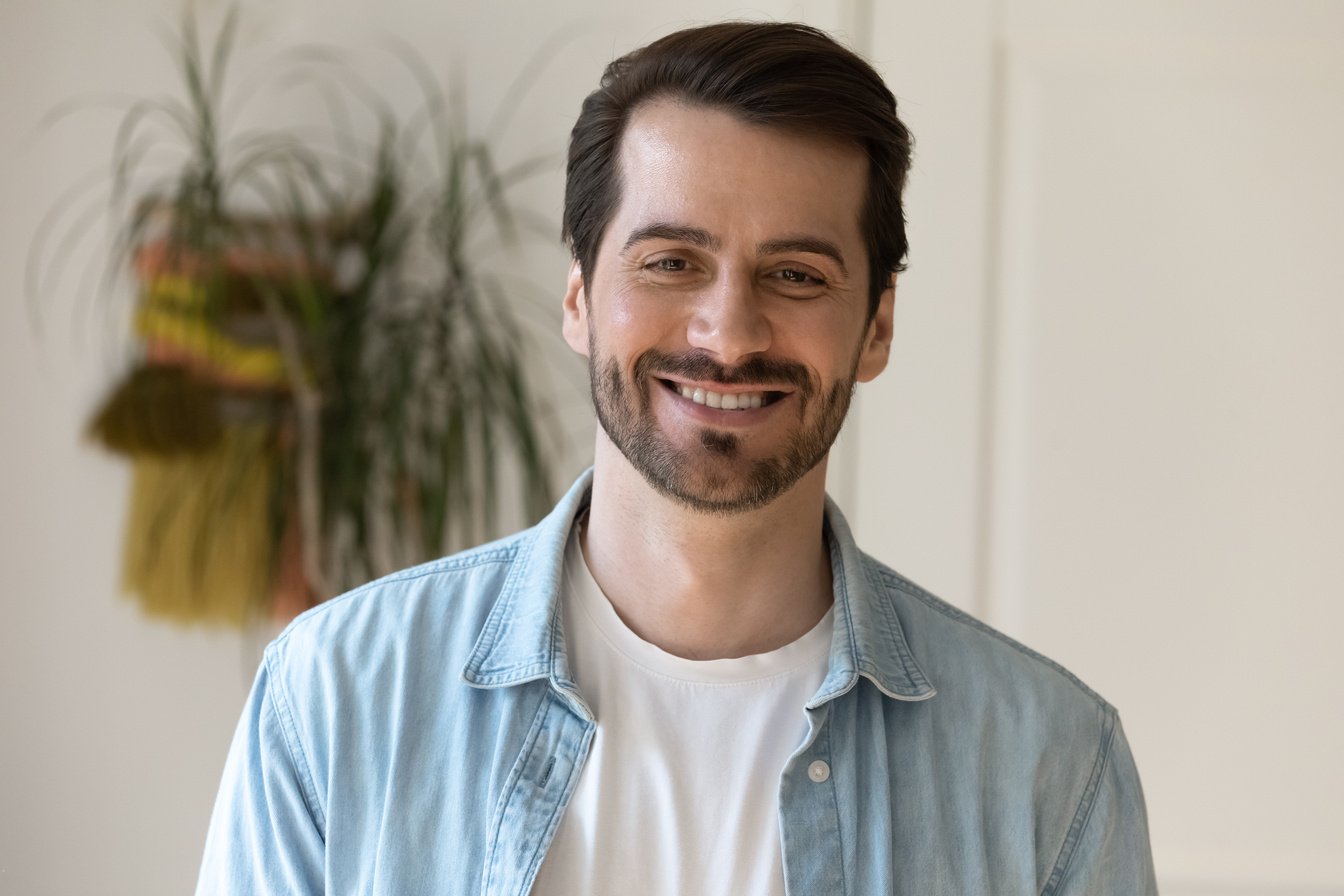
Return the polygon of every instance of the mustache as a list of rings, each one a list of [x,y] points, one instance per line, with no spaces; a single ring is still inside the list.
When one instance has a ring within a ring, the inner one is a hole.
[[[813,394],[818,389],[806,367],[796,362],[762,357],[753,357],[734,367],[726,367],[702,352],[667,353],[651,349],[640,355],[635,364],[635,374],[640,382],[644,382],[649,374],[670,374],[696,380],[712,381],[728,385],[750,385],[764,383],[788,383],[806,395]]]

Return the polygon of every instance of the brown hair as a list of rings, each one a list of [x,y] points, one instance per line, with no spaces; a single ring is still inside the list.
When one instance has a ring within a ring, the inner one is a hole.
[[[728,22],[675,32],[608,64],[598,88],[586,98],[570,137],[562,231],[589,287],[599,244],[620,200],[619,144],[626,124],[637,107],[653,99],[667,97],[725,110],[745,121],[796,133],[833,138],[859,146],[869,158],[868,193],[860,219],[869,258],[870,317],[893,272],[903,270],[907,249],[902,194],[911,157],[912,137],[896,115],[896,100],[870,64],[817,29],[802,24]]]

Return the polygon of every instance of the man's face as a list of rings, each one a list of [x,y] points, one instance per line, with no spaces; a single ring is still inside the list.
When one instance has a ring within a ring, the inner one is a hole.
[[[702,512],[727,513],[759,508],[792,487],[824,459],[841,426],[856,381],[868,381],[885,367],[891,337],[892,289],[884,291],[876,316],[868,321],[867,258],[859,223],[867,182],[867,162],[858,148],[743,123],[725,112],[661,99],[635,110],[618,153],[622,200],[601,241],[588,291],[575,267],[565,300],[564,332],[570,345],[587,356],[599,423],[627,460],[660,492]]]

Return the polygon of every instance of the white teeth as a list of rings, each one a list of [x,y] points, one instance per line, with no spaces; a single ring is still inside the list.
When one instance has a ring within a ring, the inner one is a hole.
[[[683,385],[679,385],[678,390],[682,396],[700,404],[715,408],[730,410],[741,410],[759,408],[763,405],[764,393],[759,392],[747,393],[718,393],[700,388],[693,388]]]

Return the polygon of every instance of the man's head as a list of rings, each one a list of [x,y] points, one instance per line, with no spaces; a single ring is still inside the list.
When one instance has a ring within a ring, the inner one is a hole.
[[[564,302],[564,334],[571,347],[589,357],[594,401],[602,432],[649,485],[683,505],[707,513],[738,513],[767,505],[806,479],[817,493],[824,484],[825,458],[846,414],[855,383],[872,379],[886,366],[892,330],[893,275],[906,249],[899,197],[909,159],[909,137],[895,117],[894,100],[870,67],[821,33],[803,26],[727,24],[674,34],[613,64],[585,106],[571,143],[565,226],[575,257]]]
[[[563,230],[589,287],[600,241],[620,201],[621,179],[617,162],[621,140],[632,114],[643,105],[660,98],[721,110],[743,121],[803,136],[827,138],[857,146],[868,158],[867,195],[859,216],[867,250],[869,316],[894,272],[901,270],[908,250],[901,197],[911,157],[911,136],[897,117],[895,98],[868,63],[820,31],[800,24],[729,22],[676,32],[608,64],[598,89],[588,96],[570,137]]]

